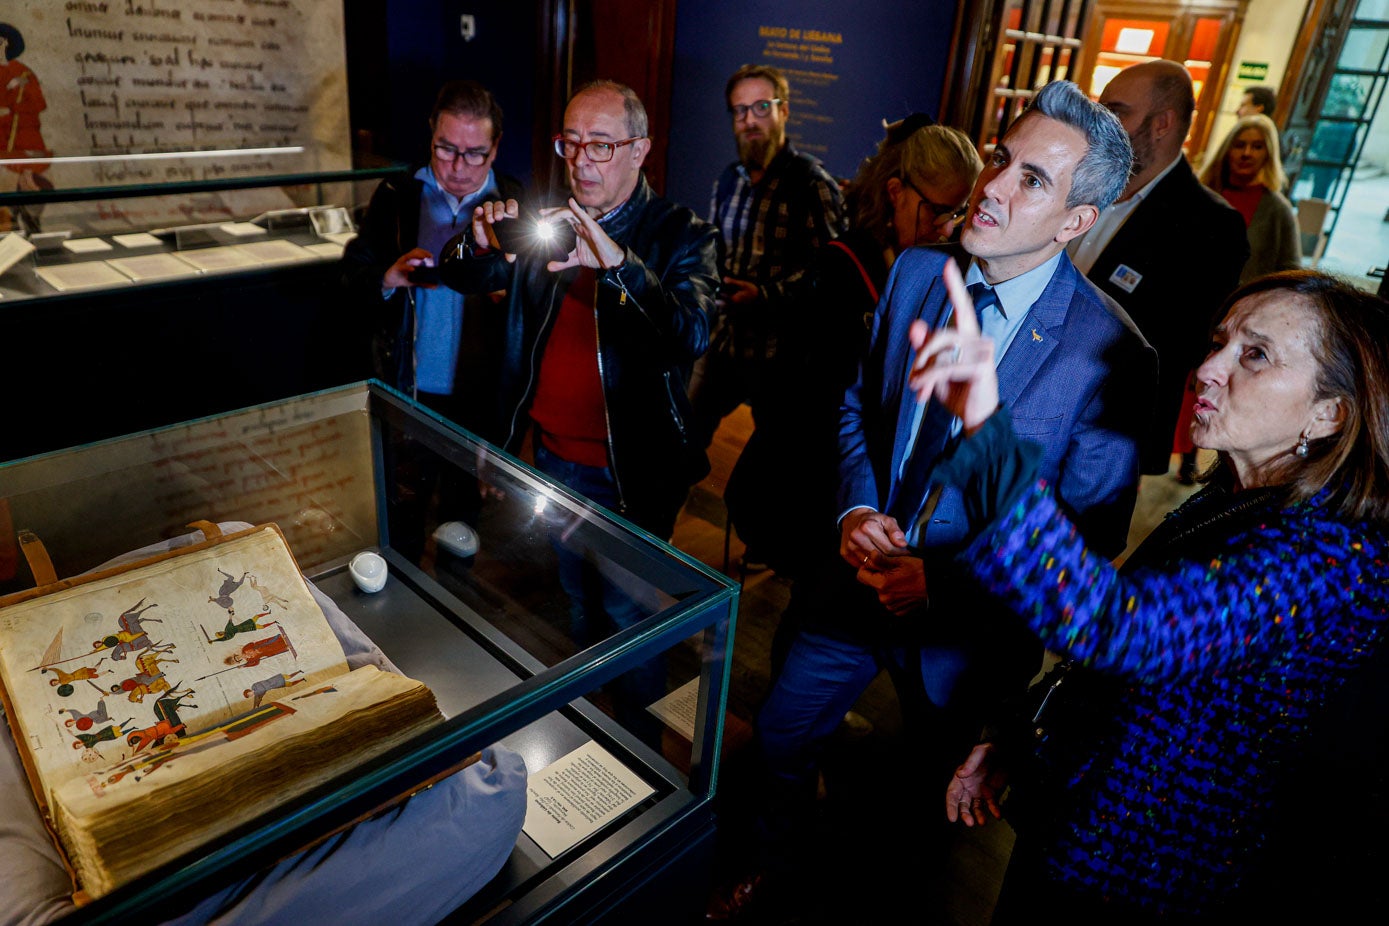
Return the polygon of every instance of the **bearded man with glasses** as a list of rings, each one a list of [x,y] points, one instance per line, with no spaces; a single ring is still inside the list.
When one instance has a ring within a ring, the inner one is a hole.
[[[722,290],[712,328],[710,352],[697,364],[691,392],[699,440],[707,447],[723,418],[745,401],[756,410],[767,364],[776,353],[779,319],[787,316],[779,311],[819,248],[843,232],[845,217],[840,186],[817,159],[797,151],[787,140],[790,87],[780,70],[767,65],[745,65],[733,74],[726,84],[726,98],[738,151],[738,160],[726,167],[714,185],[710,216],[722,234],[725,246]]]
[[[516,179],[495,174],[493,167],[502,134],[502,111],[490,92],[474,81],[452,81],[440,88],[430,120],[432,157],[408,179],[387,178],[374,193],[357,237],[347,244],[343,257],[344,279],[350,291],[359,294],[372,328],[373,375],[485,438],[495,433],[495,392],[503,331],[484,297],[467,297],[440,285],[430,274],[445,243],[469,225],[474,205],[488,200],[520,197],[522,188]]]

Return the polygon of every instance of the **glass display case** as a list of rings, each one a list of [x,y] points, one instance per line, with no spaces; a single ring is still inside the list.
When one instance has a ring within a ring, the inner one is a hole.
[[[192,521],[277,523],[306,578],[336,603],[404,673],[430,686],[446,719],[431,730],[72,913],[72,921],[158,921],[175,915],[239,876],[288,854],[435,778],[488,744],[500,743],[524,756],[532,789],[543,788],[547,769],[577,750],[597,747],[635,787],[629,797],[559,842],[527,823],[506,864],[450,921],[499,923],[588,921],[655,922],[687,898],[693,910],[702,903],[714,832],[713,808],[738,591],[736,584],[605,510],[600,509],[373,380],[0,465],[0,593],[35,585],[14,538],[21,528],[41,537],[58,577],[75,576],[129,550],[187,532]],[[567,569],[578,562],[632,620],[613,622],[575,606]],[[388,566],[385,587],[371,594],[355,584],[348,565],[360,551],[377,552]]]
[[[132,287],[214,279],[219,286],[231,275],[336,261],[357,229],[358,220],[378,182],[408,169],[402,164],[318,173],[211,179],[187,182],[12,191],[0,193],[0,309],[29,300],[127,290]]]

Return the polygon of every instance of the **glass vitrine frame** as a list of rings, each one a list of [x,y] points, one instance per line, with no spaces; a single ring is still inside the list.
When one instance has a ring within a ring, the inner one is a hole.
[[[103,492],[175,459],[200,460],[217,453],[230,460],[268,435],[301,432],[322,440],[314,425],[343,420],[350,460],[336,462],[373,496],[339,508],[321,495],[315,499],[316,519],[287,508],[281,517],[304,574],[356,620],[376,602],[353,590],[345,565],[360,546],[380,551],[391,568],[390,590],[440,628],[461,635],[478,665],[515,680],[450,715],[442,725],[73,913],[72,922],[148,922],[173,915],[230,881],[247,859],[278,859],[445,773],[481,748],[500,741],[556,758],[577,737],[590,736],[655,787],[655,793],[599,833],[552,859],[522,835],[505,870],[474,900],[489,912],[465,916],[499,923],[565,916],[563,910],[621,901],[622,885],[642,880],[646,857],[667,855],[710,834],[738,591],[737,584],[618,517],[551,483],[520,460],[505,454],[378,382],[370,381],[0,465],[0,499],[53,550],[84,549],[74,561],[60,561],[60,574],[93,567],[111,550],[137,546],[182,530],[177,506],[145,504],[134,489],[108,525],[92,523],[90,506],[109,507]],[[609,550],[672,595],[669,606],[566,657],[547,663],[466,604],[415,556],[404,556],[392,546],[386,497],[392,473],[391,435],[403,435],[464,468],[485,467],[488,477],[518,494],[532,492],[579,518],[609,541]],[[647,659],[691,643],[698,652],[698,705],[688,764],[673,763],[588,700],[591,692]],[[187,501],[219,520],[243,502],[264,522],[267,508],[230,492]],[[415,667],[382,645],[409,675]],[[304,539],[327,530],[323,544]]]
[[[345,241],[354,234],[375,186],[382,180],[407,176],[409,165],[389,161],[378,166],[335,171],[125,185],[0,192],[0,206],[12,226],[0,236],[16,235],[33,248],[0,274],[0,310],[36,300],[75,298],[139,287],[162,286],[337,260]],[[109,281],[58,288],[37,271],[98,266]],[[235,249],[283,241],[287,254],[251,254],[244,260],[200,260],[212,249]],[[140,260],[158,256],[187,257],[172,271],[132,269]],[[329,232],[323,218],[330,211],[350,225],[344,229]],[[69,242],[98,241],[100,250],[69,250]],[[110,219],[125,212],[150,215],[149,219]],[[264,197],[272,197],[281,208],[262,208]],[[123,243],[118,237],[141,236],[142,243]],[[181,208],[190,214],[185,220],[169,213]]]

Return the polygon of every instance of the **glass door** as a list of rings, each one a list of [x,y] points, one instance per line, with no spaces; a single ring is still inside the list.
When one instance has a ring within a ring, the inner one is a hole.
[[[1330,204],[1330,216],[1326,234],[1333,235],[1344,210],[1360,159],[1381,101],[1389,71],[1389,0],[1361,0],[1349,25],[1310,135],[1292,191],[1294,201],[1310,198],[1323,200]]]

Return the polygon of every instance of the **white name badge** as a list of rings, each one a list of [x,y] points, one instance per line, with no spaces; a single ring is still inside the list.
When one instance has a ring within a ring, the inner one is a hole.
[[[1110,276],[1109,281],[1129,293],[1133,292],[1142,280],[1142,275],[1126,265],[1120,264]]]

